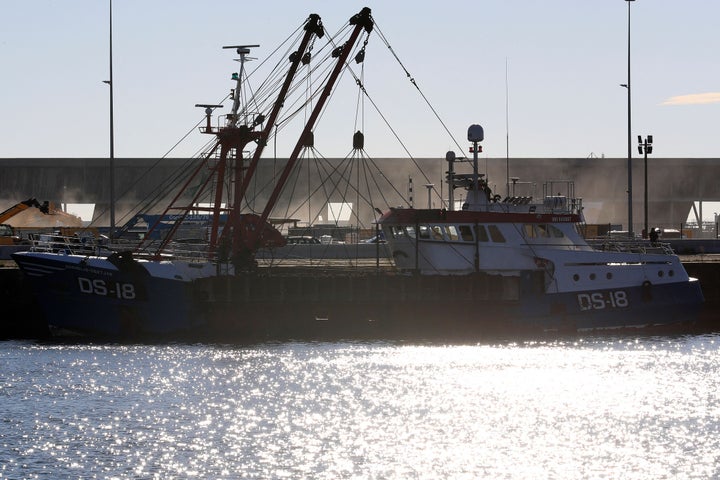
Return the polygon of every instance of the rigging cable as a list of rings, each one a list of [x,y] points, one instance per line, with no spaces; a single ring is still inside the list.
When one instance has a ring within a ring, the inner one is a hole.
[[[464,151],[452,134],[445,123],[420,88],[414,78],[407,69],[397,55],[380,28],[375,22],[375,27],[381,40],[387,47],[416,89],[442,126],[460,151]]]

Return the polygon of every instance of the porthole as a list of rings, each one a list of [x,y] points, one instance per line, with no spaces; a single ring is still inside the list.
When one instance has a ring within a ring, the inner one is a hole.
[[[668,272],[668,276],[673,277],[674,275],[674,270],[669,270]]]
[[[590,281],[591,280],[595,280],[596,279],[596,275],[595,273],[591,273],[589,276]]]
[[[579,282],[579,276],[578,274],[574,274],[573,276],[573,280],[577,282],[578,280]]]
[[[658,277],[663,277],[664,273],[661,269],[659,272],[658,270]]]
[[[611,280],[613,276],[611,272],[607,272],[606,274],[606,278],[607,280]]]

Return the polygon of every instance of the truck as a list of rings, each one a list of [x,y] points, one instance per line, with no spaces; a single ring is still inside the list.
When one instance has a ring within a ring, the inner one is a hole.
[[[50,214],[50,206],[48,201],[43,202],[42,204],[34,198],[30,198],[30,199],[20,202],[0,213],[0,245],[18,245],[23,243],[21,237],[17,235],[14,229],[11,225],[4,223],[16,215],[30,208],[37,208],[44,214]]]

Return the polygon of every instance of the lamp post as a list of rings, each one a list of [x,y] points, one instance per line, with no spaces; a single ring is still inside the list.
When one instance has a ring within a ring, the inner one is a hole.
[[[627,89],[627,114],[628,118],[627,123],[627,153],[628,187],[628,228],[630,237],[634,237],[633,230],[633,210],[632,205],[633,201],[632,188],[632,142],[631,113],[631,7],[631,3],[635,0],[625,0],[628,5],[628,23],[627,46],[627,83],[622,85]]]
[[[110,105],[109,109],[110,129],[110,156],[109,160],[110,178],[110,219],[109,238],[112,242],[114,238],[115,228],[115,167],[114,162],[115,158],[114,151],[114,117],[113,108],[114,104],[113,95],[113,70],[112,47],[112,0],[109,0],[109,80],[102,81],[109,86],[109,99]]]
[[[647,156],[652,153],[653,147],[652,148],[653,136],[651,135],[647,135],[644,140],[638,134],[638,152],[644,156],[644,232],[644,236],[648,236],[648,179]]]

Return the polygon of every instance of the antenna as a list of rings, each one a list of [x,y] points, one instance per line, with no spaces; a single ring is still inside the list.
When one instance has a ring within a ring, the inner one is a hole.
[[[505,98],[506,130],[506,176],[507,196],[510,196],[509,157],[509,98],[508,75],[508,60],[506,56],[505,63]]]
[[[226,49],[237,49],[237,54],[249,53],[249,49],[252,48],[257,48],[261,46],[259,45],[238,45],[234,46],[224,46],[221,48]],[[240,51],[242,50],[243,52]],[[248,50],[246,51],[243,50]]]
[[[250,53],[250,49],[259,47],[261,45],[235,45],[233,46],[223,46],[222,49],[235,49],[240,58],[235,60],[240,62],[241,65],[239,73],[232,73],[232,80],[236,80],[236,88],[232,90],[233,104],[231,113],[227,115],[227,120],[228,126],[235,126],[238,120],[238,116],[237,113],[240,106],[240,101],[243,73],[244,75],[244,64],[245,62],[253,59],[246,56]]]
[[[195,107],[205,108],[206,120],[206,125],[205,129],[202,133],[212,133],[211,119],[211,115],[215,108],[223,108],[223,105],[203,104],[196,104]]]

